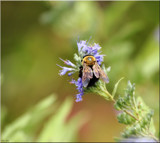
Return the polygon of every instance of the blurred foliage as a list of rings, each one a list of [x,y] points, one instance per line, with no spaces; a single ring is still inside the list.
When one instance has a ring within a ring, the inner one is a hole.
[[[30,108],[31,108],[40,100],[53,92],[59,95],[55,103],[60,104],[66,96],[72,96],[76,93],[75,89],[58,76],[58,69],[56,65],[59,61],[58,57],[73,59],[73,55],[76,51],[76,41],[78,37],[83,40],[87,40],[90,38],[102,46],[102,50],[105,55],[105,65],[111,66],[112,70],[109,74],[110,83],[108,88],[109,92],[113,90],[114,84],[118,78],[123,77],[130,80],[136,84],[137,95],[141,95],[145,103],[155,111],[154,116],[155,125],[157,132],[159,125],[159,49],[159,1],[104,1],[84,2],[80,1],[74,2],[54,1],[42,2],[6,2],[1,2],[2,7],[1,20],[2,46],[1,51],[2,63],[2,78],[3,82],[1,86],[2,88],[1,96],[2,110],[2,133],[8,132],[7,128]],[[118,135],[123,126],[118,125],[110,111],[112,111],[112,105],[106,103],[100,98],[96,96],[85,95],[83,102],[73,107],[76,113],[81,109],[88,110],[92,117],[90,121],[85,127],[89,130],[84,130],[78,134],[80,141],[113,141],[112,137]],[[25,133],[17,128],[14,136],[29,136],[28,140],[32,138],[39,138],[33,137],[28,128],[22,127],[26,129]],[[118,94],[122,93],[125,86],[124,81],[118,88]],[[46,138],[51,135],[46,135],[45,130],[50,130],[47,124],[42,137]],[[22,123],[30,119],[29,115],[25,114],[26,118]],[[47,123],[54,124],[54,121],[48,121]],[[43,125],[37,122],[40,129]],[[64,127],[64,133],[65,131],[67,127]],[[109,127],[111,130],[107,131]]]
[[[76,139],[77,132],[80,127],[84,122],[86,120],[81,120],[82,116],[82,113],[77,114],[66,122],[68,115],[71,111],[72,107],[72,100],[68,99],[57,109],[56,100],[56,96],[54,95],[50,95],[50,96],[43,100],[21,116],[10,124],[5,127],[2,133],[2,140],[12,142],[23,142],[40,141],[51,142],[49,141],[56,142],[65,141],[69,142],[77,140]],[[44,120],[43,127],[44,128],[40,129],[40,123],[41,125],[43,120]],[[53,111],[56,111],[54,115]],[[48,117],[49,119],[45,118]],[[47,116],[50,115],[49,117]]]

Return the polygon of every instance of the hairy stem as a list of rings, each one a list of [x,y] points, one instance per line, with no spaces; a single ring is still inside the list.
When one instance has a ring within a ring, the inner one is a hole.
[[[126,110],[123,110],[124,112],[136,120],[139,121],[139,119],[137,118],[131,113]]]
[[[106,90],[103,92],[105,92],[107,96],[109,96],[111,100],[115,103],[116,102],[111,94]]]
[[[137,115],[137,117],[135,117],[133,114],[126,110],[121,110],[124,111],[124,112],[136,120],[138,121],[141,121],[139,120],[139,116],[137,112],[137,105],[136,106],[135,99],[134,99],[134,104],[136,111],[137,114],[136,115]],[[116,102],[115,99],[113,97],[107,90],[103,90],[106,94],[107,97],[109,97],[111,99],[111,101],[113,101],[115,103]],[[158,141],[158,139],[148,130],[148,136],[152,137],[154,140]],[[138,118],[137,117],[138,117]]]

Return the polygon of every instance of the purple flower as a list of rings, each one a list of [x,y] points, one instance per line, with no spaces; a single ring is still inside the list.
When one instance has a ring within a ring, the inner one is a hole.
[[[100,64],[104,61],[103,60],[104,55],[99,55],[99,53],[98,53],[95,55],[94,56],[96,59],[99,65],[102,65]]]
[[[77,82],[75,82],[76,87],[77,85],[77,89],[79,93],[79,94],[76,95],[76,102],[82,101],[82,96],[84,93],[84,89],[83,88],[82,79],[80,78],[78,78]]]
[[[76,67],[76,65],[74,65],[71,61],[67,60],[62,60],[64,59],[58,58],[61,60],[67,65],[69,66]]]
[[[63,67],[59,65],[57,65],[63,69],[59,71],[61,72],[59,74],[60,76],[64,75],[69,71],[73,71],[74,69],[73,68]]]
[[[76,100],[74,101],[78,102],[82,101],[82,99],[83,101],[82,96],[84,94],[80,93],[76,95]]]
[[[76,87],[77,85],[77,89],[79,92],[83,92],[83,89],[82,78],[79,77],[77,81],[78,82],[75,82]]]
[[[86,41],[85,41],[81,40],[83,41],[77,42],[78,50],[79,53],[82,49],[82,46],[84,49],[87,45]]]
[[[75,72],[72,72],[68,73],[68,76],[72,76],[74,73]]]
[[[76,95],[76,100],[74,101],[78,102],[82,101],[82,96],[84,95],[84,91],[82,82],[82,78],[79,77],[77,81],[73,79],[69,82],[72,84],[75,84],[79,93]]]

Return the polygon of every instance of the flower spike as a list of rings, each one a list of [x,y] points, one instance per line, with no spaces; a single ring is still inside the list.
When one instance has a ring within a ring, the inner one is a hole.
[[[100,54],[102,52],[98,50],[102,49],[101,48],[100,45],[96,43],[90,44],[86,41],[84,40],[80,40],[82,41],[77,41],[78,53],[79,54],[74,54],[74,58],[76,62],[76,64],[73,63],[69,60],[64,60],[60,58],[60,60],[64,62],[65,65],[70,66],[72,67],[63,67],[59,65],[57,65],[63,69],[60,71],[59,75],[65,75],[68,71],[68,76],[70,76],[71,77],[74,73],[78,71],[79,73],[79,77],[77,81],[73,79],[69,82],[72,84],[75,84],[76,88],[77,86],[78,94],[76,94],[76,102],[82,101],[82,97],[87,90],[88,88],[89,90],[89,85],[92,86],[90,85],[92,84],[88,84],[88,87],[85,87],[84,88],[82,79],[83,71],[82,72],[83,67],[82,62],[85,56],[89,55],[94,57],[95,58],[98,65],[97,64],[97,68],[102,64],[104,55]],[[92,82],[97,82],[98,80],[98,79],[94,78],[91,80],[97,79],[94,81]],[[97,76],[99,75],[97,74],[96,74]],[[107,76],[106,79],[108,78]]]

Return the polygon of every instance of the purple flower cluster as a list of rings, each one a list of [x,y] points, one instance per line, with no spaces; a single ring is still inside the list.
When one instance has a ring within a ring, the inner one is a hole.
[[[83,100],[82,97],[83,93],[84,95],[84,91],[82,82],[82,78],[79,77],[77,81],[76,81],[72,79],[73,80],[69,83],[75,84],[79,93],[77,94],[76,95],[76,100],[74,101],[79,102]]]
[[[72,67],[73,68],[63,67],[57,64],[58,66],[62,68],[62,71],[61,69],[59,74],[60,76],[65,75],[68,71],[72,71],[68,73],[68,76],[70,76],[75,73],[76,64],[75,66],[71,61],[67,60],[64,60],[60,58],[60,61],[61,59],[64,63],[65,64]]]
[[[103,56],[105,55],[100,55],[100,52],[99,51],[101,48],[98,44],[94,43],[93,45],[89,45],[87,42],[82,40],[82,41],[77,42],[78,50],[79,57],[82,59],[85,55],[91,55],[95,57],[100,66],[103,61]],[[64,67],[57,65],[63,69],[59,71],[61,72],[59,73],[61,76],[67,74],[65,73],[69,72],[68,75],[69,76],[70,76],[76,72],[77,70],[78,72],[79,67],[76,67],[78,66],[72,63],[72,62],[68,60],[64,60],[60,58],[64,63],[65,64],[72,67],[73,68]],[[79,93],[76,95],[76,99],[75,101],[77,102],[82,101],[82,96],[84,95],[84,91],[82,82],[82,78],[79,77],[77,81],[76,82],[73,78],[72,81],[69,83],[75,84]]]
[[[100,55],[99,49],[100,51],[101,47],[99,45],[99,44],[94,43],[93,45],[89,45],[86,41],[79,41],[81,42],[77,42],[78,49],[79,55],[83,57],[83,56],[87,55],[91,55],[95,57],[99,65],[101,65],[101,64],[103,61],[103,56],[105,55]]]

